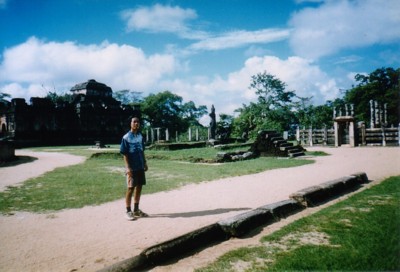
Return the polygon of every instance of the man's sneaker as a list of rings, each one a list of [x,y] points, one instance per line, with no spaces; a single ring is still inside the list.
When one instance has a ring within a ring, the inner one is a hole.
[[[126,219],[132,221],[137,219],[135,218],[134,215],[132,211],[128,212],[126,212],[125,217]]]
[[[145,213],[139,209],[139,210],[133,212],[133,215],[136,217],[148,217],[148,214]]]

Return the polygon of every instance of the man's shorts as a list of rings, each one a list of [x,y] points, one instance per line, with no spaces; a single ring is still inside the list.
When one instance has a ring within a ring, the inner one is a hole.
[[[127,187],[130,188],[134,187],[138,185],[145,185],[146,183],[145,173],[144,170],[139,170],[137,171],[132,171],[130,177],[126,172],[126,177]]]

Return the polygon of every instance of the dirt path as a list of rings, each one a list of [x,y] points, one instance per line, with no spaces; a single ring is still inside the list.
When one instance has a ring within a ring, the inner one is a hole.
[[[16,150],[15,155],[19,157],[19,160],[12,162],[10,166],[0,168],[0,191],[4,191],[9,186],[17,186],[27,179],[37,177],[58,167],[62,167],[82,163],[85,159],[84,157],[71,155],[70,154],[49,152],[35,152],[27,150]],[[17,164],[22,161],[24,163]]]
[[[72,210],[67,210],[51,214],[18,213],[13,216],[0,216],[0,240],[2,244],[0,251],[0,266],[2,271],[94,271],[138,254],[144,249],[150,246],[253,208],[286,199],[293,192],[306,187],[358,172],[366,172],[369,179],[377,181],[393,175],[400,175],[400,147],[336,148],[315,147],[314,150],[322,150],[333,155],[315,158],[317,163],[294,168],[273,170],[257,174],[223,179],[195,185],[189,185],[176,190],[142,196],[141,208],[152,216],[132,222],[124,220],[124,198],[114,202]],[[171,267],[158,267],[154,271],[177,271],[178,267],[188,272],[194,267],[208,262],[213,257],[208,253],[184,260]]]

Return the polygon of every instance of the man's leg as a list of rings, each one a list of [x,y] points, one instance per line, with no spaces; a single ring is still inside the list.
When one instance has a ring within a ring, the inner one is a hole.
[[[134,211],[137,211],[139,208],[140,196],[141,198],[142,185],[137,185],[136,187],[135,185],[134,196]]]
[[[131,201],[133,193],[133,189],[135,188],[128,188],[126,192],[125,200],[126,204],[126,216],[125,214],[126,219],[131,220],[135,220],[135,218],[131,209]]]
[[[131,187],[127,189],[125,199],[127,211],[129,212],[131,208],[131,203],[132,197],[134,190],[135,189]]]
[[[138,217],[148,217],[148,215],[140,210],[139,208],[140,196],[141,198],[142,185],[138,185],[135,187],[134,196],[134,215]]]

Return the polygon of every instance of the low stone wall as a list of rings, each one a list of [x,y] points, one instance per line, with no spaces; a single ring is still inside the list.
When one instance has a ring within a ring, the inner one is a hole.
[[[9,141],[4,141],[0,140],[0,162],[4,162],[9,161],[15,159],[15,147],[13,142]]]

